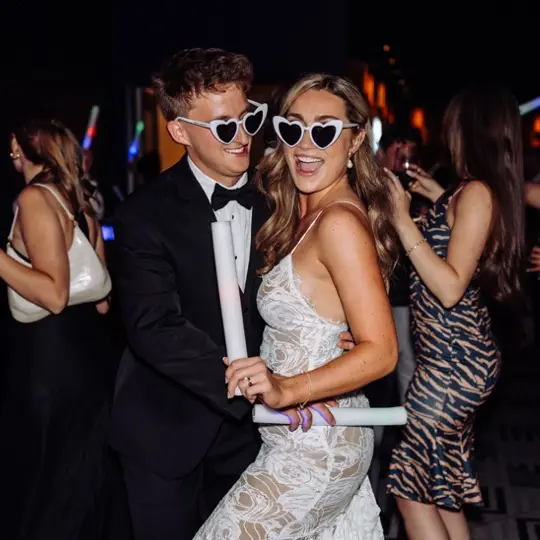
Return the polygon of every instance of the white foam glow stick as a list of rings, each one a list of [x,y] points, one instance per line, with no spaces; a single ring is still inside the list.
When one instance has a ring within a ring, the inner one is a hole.
[[[404,407],[381,408],[351,408],[329,407],[336,421],[336,426],[372,426],[403,425],[407,423],[407,414]],[[254,405],[252,414],[254,423],[274,425],[288,425],[290,422],[289,418],[283,413],[269,408],[263,405]],[[318,414],[313,411],[313,426],[327,426],[326,421]]]
[[[219,294],[227,354],[230,362],[242,358],[247,358],[247,350],[238,280],[236,271],[231,222],[213,222],[211,226]],[[234,393],[238,396],[242,395],[238,387]]]

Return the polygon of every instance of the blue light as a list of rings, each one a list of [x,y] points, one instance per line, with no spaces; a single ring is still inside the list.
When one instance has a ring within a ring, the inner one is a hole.
[[[128,151],[128,162],[132,162],[134,158],[138,155],[141,135],[144,129],[144,121],[138,121],[136,125],[134,137]]]
[[[101,227],[103,237],[104,241],[113,241],[115,238],[114,229],[112,225],[106,225],[102,224]]]
[[[130,161],[138,154],[138,141],[134,141],[130,146],[128,152],[129,157]]]

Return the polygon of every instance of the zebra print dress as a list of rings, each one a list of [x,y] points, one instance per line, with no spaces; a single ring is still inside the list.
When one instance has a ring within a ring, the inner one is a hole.
[[[403,438],[392,454],[388,484],[389,493],[404,499],[438,506],[448,510],[459,511],[464,504],[482,505],[482,497],[472,462],[474,441],[473,424],[476,410],[485,402],[496,384],[500,369],[500,354],[492,334],[490,316],[482,299],[477,279],[473,278],[462,299],[452,308],[446,309],[426,287],[414,269],[411,275],[411,295],[412,327],[417,363],[417,367],[408,391],[405,404],[409,420],[403,431]],[[445,259],[451,232],[446,215],[451,196],[445,193],[421,219],[419,228],[436,254]]]

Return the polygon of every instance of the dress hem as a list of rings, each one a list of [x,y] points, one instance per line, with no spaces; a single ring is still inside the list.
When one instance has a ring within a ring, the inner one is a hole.
[[[428,499],[424,497],[418,496],[414,497],[414,496],[405,495],[392,489],[387,489],[387,493],[393,495],[393,496],[407,501],[416,502],[427,505],[434,506],[438,508],[456,513],[462,511],[465,505],[480,508],[484,507],[483,502],[471,502],[464,500],[460,506],[449,506],[433,500]]]

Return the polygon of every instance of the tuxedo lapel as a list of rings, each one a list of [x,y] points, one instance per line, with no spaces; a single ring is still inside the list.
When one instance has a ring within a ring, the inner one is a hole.
[[[188,162],[187,156],[185,156],[173,167],[170,170],[170,174],[175,176],[178,194],[180,198],[187,202],[192,206],[197,209],[199,217],[204,221],[209,223],[217,221],[213,210],[204,191],[192,172]]]
[[[192,257],[197,257],[201,267],[208,269],[210,279],[217,285],[217,277],[216,273],[211,228],[211,224],[217,220],[208,200],[207,196],[192,172],[186,156],[169,171],[174,177],[178,196],[183,204],[178,209],[185,216],[178,216],[184,224],[184,234],[189,234],[194,241]]]

